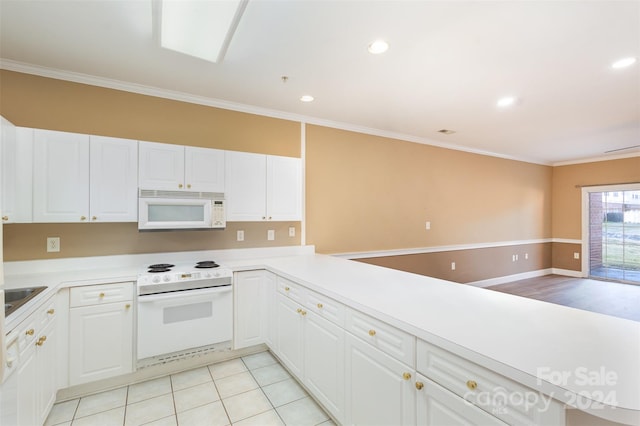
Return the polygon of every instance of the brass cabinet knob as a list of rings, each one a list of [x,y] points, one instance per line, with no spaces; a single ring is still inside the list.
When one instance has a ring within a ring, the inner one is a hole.
[[[368,333],[370,336],[374,336],[376,335],[376,331],[372,329],[368,331]]]
[[[80,219],[82,221],[86,220],[86,217],[85,216],[81,216]]]
[[[94,221],[98,220],[97,219],[97,217],[96,216],[92,216],[91,220]]]
[[[411,378],[411,374],[408,372],[404,372],[402,376],[404,380],[409,380]]]
[[[47,337],[45,336],[41,336],[36,343],[37,346],[42,346],[47,339]]]
[[[417,390],[422,390],[424,386],[425,385],[421,382],[417,382],[416,381],[415,386]]]
[[[127,309],[131,308],[131,304],[126,304],[125,307],[125,309]]]
[[[9,219],[9,217],[7,216],[2,216],[2,220],[4,221],[8,221]]]
[[[289,287],[285,287],[284,290],[288,292],[289,290],[290,292],[290,288]]]
[[[187,188],[191,188],[191,184],[187,184]]]
[[[262,220],[265,220],[267,218],[264,216],[263,215]]]
[[[300,309],[299,307],[296,311],[297,313],[301,313],[302,311],[301,307]]]
[[[466,383],[467,387],[471,390],[474,390],[478,387],[477,382],[476,382],[472,380],[468,380]]]
[[[28,330],[25,333],[26,335],[33,336],[35,332],[36,331],[32,328]]]
[[[49,309],[48,311],[47,309],[47,314],[52,315],[56,312],[55,311],[54,309]]]
[[[104,298],[105,297],[105,293],[100,293],[99,296],[99,298]]]
[[[268,220],[272,220],[272,217],[270,216],[269,215]]]
[[[183,188],[183,184],[179,184],[178,186],[179,188]]]
[[[322,303],[318,303],[317,306],[320,310],[321,309],[323,308],[323,304]]]
[[[308,313],[304,310],[303,310],[300,312],[302,316],[304,316]]]

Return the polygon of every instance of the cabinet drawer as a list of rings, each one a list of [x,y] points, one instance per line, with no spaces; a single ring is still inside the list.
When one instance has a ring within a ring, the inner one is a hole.
[[[132,300],[132,282],[125,282],[123,283],[106,284],[77,287],[70,288],[70,307],[94,305],[123,301],[128,301]]]
[[[415,366],[415,337],[388,324],[355,310],[347,309],[346,318],[346,330],[388,354],[410,366]]]
[[[306,307],[320,316],[337,325],[344,329],[346,307],[340,303],[332,299],[309,290],[307,290],[306,301]]]
[[[41,329],[47,326],[55,317],[57,313],[56,310],[55,295],[54,297],[45,302],[39,310],[38,309],[39,315],[39,322]]]
[[[420,373],[471,403],[509,424],[527,425],[552,424],[564,424],[562,411],[559,403],[554,401],[545,409],[545,403],[551,398],[511,380],[495,372],[429,343],[418,339],[417,348],[417,369]]]
[[[35,340],[38,334],[42,329],[39,323],[39,319],[37,313],[31,315],[25,320],[22,322],[18,328],[18,347],[21,354],[27,349],[31,346],[35,344]]]
[[[306,290],[301,286],[291,281],[284,278],[277,276],[277,286],[278,292],[301,304],[305,304],[305,296]]]

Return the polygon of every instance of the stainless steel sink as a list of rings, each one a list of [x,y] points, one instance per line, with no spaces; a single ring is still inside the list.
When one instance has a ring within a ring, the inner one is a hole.
[[[4,292],[5,300],[4,307],[5,313],[5,317],[8,316],[48,287],[44,286],[40,286],[38,287],[25,288],[17,289],[5,289]]]

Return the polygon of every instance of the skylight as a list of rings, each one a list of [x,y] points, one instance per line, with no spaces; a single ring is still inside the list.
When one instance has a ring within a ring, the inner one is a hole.
[[[199,0],[159,0],[161,5],[160,10],[160,43],[162,47],[212,62],[218,62],[222,60],[245,8],[248,0],[203,1]]]

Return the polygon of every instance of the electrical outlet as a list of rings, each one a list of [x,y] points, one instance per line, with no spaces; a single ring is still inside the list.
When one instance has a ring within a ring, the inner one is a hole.
[[[267,240],[271,241],[275,240],[275,231],[273,230],[268,230],[267,235]]]
[[[451,270],[456,270],[456,264],[455,262],[451,262]]]
[[[244,231],[242,230],[237,230],[237,241],[244,241]]]
[[[574,259],[578,260],[579,258],[580,260],[580,256],[579,252],[574,252]]]
[[[529,256],[528,257],[528,253],[525,253],[525,260],[528,260]]]
[[[289,237],[295,237],[296,233],[296,228],[294,227],[289,227],[288,233],[289,231]]]
[[[58,237],[48,237],[47,240],[47,252],[60,252],[60,238]]]
[[[430,230],[431,229],[431,225],[430,221],[427,221],[425,225],[426,230]]]

